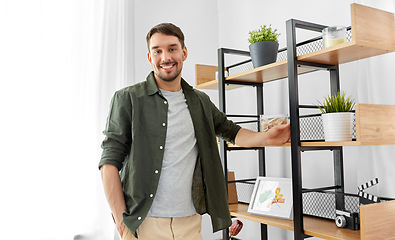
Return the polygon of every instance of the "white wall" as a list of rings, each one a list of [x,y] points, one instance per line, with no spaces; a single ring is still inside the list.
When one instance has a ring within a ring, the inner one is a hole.
[[[336,0],[332,1],[306,0],[302,1],[284,0],[275,1],[261,0],[219,0],[187,1],[177,0],[168,5],[158,1],[135,1],[134,19],[135,27],[134,52],[135,82],[143,81],[151,69],[146,57],[146,50],[145,36],[151,27],[160,22],[172,22],[177,25],[184,31],[189,56],[184,65],[183,76],[190,84],[194,86],[194,64],[217,64],[217,48],[221,47],[248,50],[248,31],[255,29],[264,24],[270,24],[281,33],[279,41],[281,48],[286,46],[285,22],[292,18],[327,25],[351,25],[350,4],[355,2],[393,12],[395,7],[391,0],[374,1],[370,0]],[[394,53],[346,64],[340,66],[341,88],[357,99],[357,102],[395,104],[395,99],[390,89],[394,89]],[[381,181],[374,194],[395,197],[395,188],[389,184],[395,180],[382,165],[395,167],[389,156],[394,152],[394,146],[384,146],[380,147],[346,147],[344,152],[346,191],[355,193],[358,185],[379,175]],[[303,187],[314,187],[331,185],[333,180],[332,157],[330,152],[311,152],[302,154],[303,162]],[[313,104],[329,93],[328,72],[317,72],[300,76],[300,103]],[[288,94],[287,79],[265,84],[264,94],[265,98],[265,110],[267,114],[288,113]],[[246,87],[227,92],[227,110],[231,113],[253,114],[256,110],[254,89]],[[267,175],[277,177],[290,177],[290,148],[267,148]],[[254,177],[258,176],[255,152],[231,152],[229,156],[229,170],[234,170],[237,178]],[[239,238],[252,240],[259,239],[259,224],[242,219],[245,224]],[[269,226],[269,239],[293,239],[292,232]],[[202,233],[205,240],[220,238],[220,233],[212,234],[209,217],[204,216]],[[297,36],[299,41],[315,36],[317,34],[298,29]],[[213,90],[207,90],[214,103],[218,104],[218,92]]]

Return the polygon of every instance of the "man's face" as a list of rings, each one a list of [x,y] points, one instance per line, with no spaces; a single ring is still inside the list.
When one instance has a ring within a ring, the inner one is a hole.
[[[164,81],[169,82],[174,80],[178,78],[181,79],[181,73],[183,65],[183,61],[185,61],[187,57],[187,50],[185,46],[181,48],[181,44],[176,36],[161,34],[163,33],[156,33],[151,36],[148,55],[148,59],[153,68],[156,78],[159,78]]]

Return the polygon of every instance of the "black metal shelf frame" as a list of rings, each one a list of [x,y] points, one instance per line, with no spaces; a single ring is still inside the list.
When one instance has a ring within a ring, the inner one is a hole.
[[[297,48],[321,39],[321,37],[314,38],[300,43],[296,43],[296,28],[320,32],[327,26],[291,19],[286,22],[287,47],[279,50],[279,52],[286,52],[288,61],[288,78],[291,131],[291,162],[292,176],[294,224],[294,240],[302,240],[311,236],[304,235],[303,222],[303,204],[302,193],[317,190],[333,190],[337,193],[344,193],[343,147],[302,147],[300,137],[299,108],[316,108],[316,106],[304,105],[299,105],[298,88],[298,78],[297,67],[307,67],[319,70],[326,70],[330,72],[330,91],[332,95],[337,93],[340,89],[339,73],[339,69],[338,65],[331,65],[314,63],[297,60]],[[333,151],[334,169],[334,186],[318,188],[310,190],[302,188],[301,152],[308,151],[315,151],[318,150],[328,150]],[[242,61],[242,62],[225,67],[225,55],[230,54],[249,57],[250,53],[248,51],[220,48],[218,51],[218,71],[219,109],[226,114],[226,106],[225,85],[232,84],[251,86],[256,87],[257,103],[257,115],[228,115],[228,117],[258,117],[264,113],[263,96],[263,83],[253,83],[238,81],[229,81],[225,80],[225,69],[229,70],[250,62],[251,60]],[[226,184],[228,184],[227,177],[227,151],[238,150],[259,150],[259,176],[266,176],[265,161],[265,147],[255,148],[229,147],[221,138],[220,143],[220,151],[224,172]],[[261,239],[264,240],[268,239],[267,225],[261,223]],[[223,239],[229,240],[229,229],[223,230]],[[337,209],[341,208],[344,204],[343,200],[335,203]],[[231,182],[239,182],[237,180]]]
[[[306,66],[318,69],[327,69],[330,73],[330,91],[332,95],[336,94],[340,89],[339,72],[339,65],[330,65],[306,62],[297,60],[296,45],[296,28],[319,32],[320,32],[327,26],[291,19],[286,22],[287,48],[288,70],[289,102],[291,127],[291,159],[292,179],[294,214],[294,240],[302,240],[307,236],[304,234],[303,223],[302,180],[301,159],[301,152],[311,150],[326,150],[325,148],[315,147],[301,147],[299,117],[299,96],[297,67]],[[334,167],[334,178],[335,192],[340,193],[344,193],[344,180],[343,157],[343,147],[332,148],[333,153]],[[340,201],[335,204],[339,205],[345,204]],[[340,205],[335,208],[341,207]]]
[[[232,65],[225,68],[225,54],[230,54],[249,57],[250,53],[247,51],[236,50],[232,49],[220,48],[218,51],[218,75],[219,103],[219,107],[220,111],[226,113],[226,106],[225,85],[228,84],[249,85],[250,86],[256,87],[257,105],[257,114],[249,117],[257,117],[259,121],[259,116],[263,114],[263,83],[254,83],[231,81],[225,81],[225,69],[227,69],[238,66],[249,61],[245,61],[239,64]],[[227,151],[236,150],[248,150],[250,149],[258,151],[259,175],[261,176],[265,176],[265,167],[264,158],[265,150],[263,147],[255,148],[245,148],[235,147],[229,148],[224,140],[220,139],[220,151],[221,159],[224,171],[226,185],[227,187],[227,178],[228,180],[227,171],[228,168],[227,163]],[[261,239],[267,239],[267,225],[261,223]],[[223,240],[229,240],[229,230],[225,229],[223,232]],[[242,115],[228,115],[228,117],[247,117]],[[260,127],[258,123],[258,132]]]

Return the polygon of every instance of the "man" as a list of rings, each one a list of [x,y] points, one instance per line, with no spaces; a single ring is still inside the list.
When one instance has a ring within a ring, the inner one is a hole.
[[[181,30],[173,24],[163,23],[152,28],[147,35],[148,59],[153,69],[145,81],[117,91],[113,97],[104,133],[106,137],[102,144],[103,152],[99,167],[101,171],[104,189],[119,233],[123,240],[173,239],[188,240],[202,239],[200,232],[201,224],[201,214],[208,213],[211,217],[214,232],[229,227],[231,223],[227,200],[226,188],[216,140],[216,136],[243,147],[254,146],[281,145],[290,139],[290,124],[277,126],[266,132],[257,133],[241,128],[226,118],[225,114],[219,111],[209,99],[207,95],[189,86],[181,77],[183,63],[187,58],[187,49],[184,43],[184,36]]]

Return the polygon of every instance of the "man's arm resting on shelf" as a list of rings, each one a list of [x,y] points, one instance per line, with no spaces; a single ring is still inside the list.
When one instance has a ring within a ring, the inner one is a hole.
[[[106,164],[101,166],[100,170],[103,183],[104,191],[112,213],[120,236],[122,236],[125,226],[122,220],[122,214],[126,208],[123,191],[118,169],[112,165]]]
[[[256,147],[271,146],[275,146],[282,145],[290,141],[290,123],[287,124],[277,125],[273,127],[266,132],[255,132],[244,128],[240,129],[236,136],[235,143],[237,146],[244,147]]]

